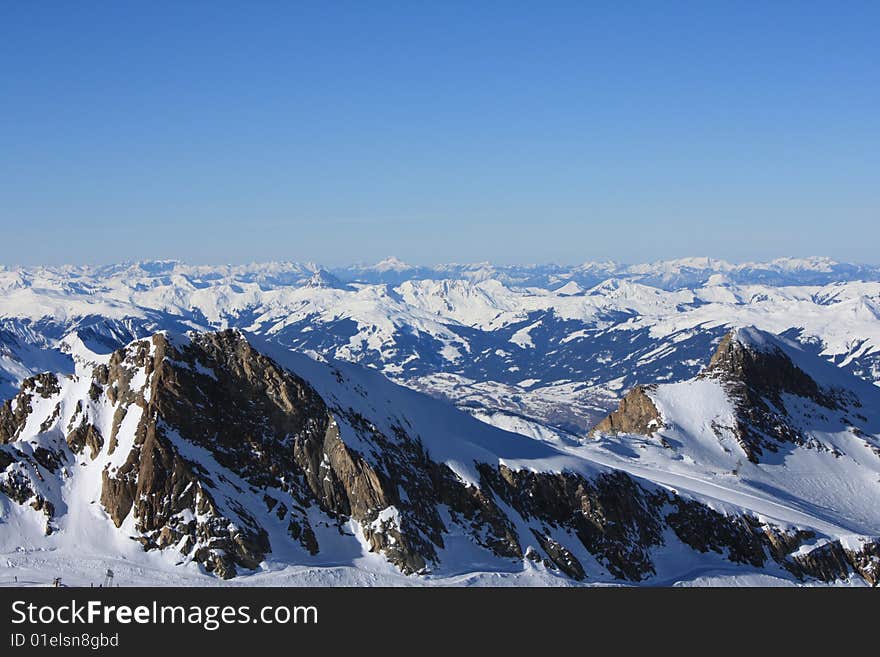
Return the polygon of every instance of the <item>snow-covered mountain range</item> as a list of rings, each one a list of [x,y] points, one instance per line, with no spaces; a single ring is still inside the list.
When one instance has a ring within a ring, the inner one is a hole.
[[[827,283],[855,280],[877,280],[880,266],[860,265],[838,262],[826,257],[794,258],[780,258],[772,261],[733,264],[723,260],[703,257],[684,258],[643,264],[629,265],[612,261],[590,262],[575,266],[545,265],[494,265],[488,262],[472,264],[449,264],[430,267],[410,265],[393,256],[374,265],[357,265],[331,269],[332,273],[342,280],[351,281],[398,284],[407,280],[426,279],[498,280],[509,286],[556,289],[572,282],[584,288],[592,287],[609,278],[620,278],[667,290],[701,286],[711,283],[765,284],[777,286]]]
[[[0,397],[11,397],[23,376],[42,370],[71,371],[72,361],[64,352],[64,337],[74,330],[95,349],[107,351],[159,330],[240,328],[299,351],[309,351],[377,368],[397,382],[449,399],[485,419],[534,434],[579,433],[599,419],[622,393],[635,384],[679,380],[695,375],[706,352],[732,326],[751,325],[789,337],[865,380],[880,381],[880,269],[839,263],[822,258],[739,265],[701,258],[633,266],[605,263],[568,267],[443,266],[430,269],[411,267],[392,259],[375,266],[327,271],[315,265],[282,264],[212,267],[156,262],[99,267],[17,268],[0,272]],[[396,282],[380,282],[391,271]]]
[[[817,258],[739,265],[701,258],[633,266],[597,262],[577,267],[462,265],[419,268],[391,259],[375,265],[333,269],[287,263],[215,267],[156,262],[99,267],[8,268],[0,271],[0,400],[0,528],[0,551],[18,572],[62,566],[86,579],[70,550],[92,565],[111,559],[134,584],[212,576],[253,583],[489,583],[642,582],[877,582],[880,529],[880,269]]]
[[[81,582],[109,563],[126,577],[156,582],[170,577],[241,579],[257,582],[459,583],[507,580],[528,583],[693,583],[708,575],[795,582],[877,582],[880,577],[880,390],[773,335],[751,329],[729,332],[698,379],[633,389],[607,418],[578,444],[552,445],[482,423],[449,404],[393,384],[379,374],[350,363],[318,361],[241,332],[154,334],[104,356],[72,343],[76,372],[68,377],[45,373],[25,380],[19,393],[0,408],[0,545],[9,571],[35,577],[54,568]]]

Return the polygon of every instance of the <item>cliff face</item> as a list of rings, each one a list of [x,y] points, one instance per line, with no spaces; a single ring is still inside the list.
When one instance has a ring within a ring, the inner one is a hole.
[[[44,530],[48,536],[56,528],[52,522],[56,507],[40,484],[43,479],[42,471],[51,476],[59,472],[63,454],[41,445],[28,445],[23,451],[15,446],[29,420],[33,421],[35,407],[39,408],[41,401],[49,400],[60,392],[58,379],[54,374],[44,373],[25,380],[18,395],[0,405],[0,492],[18,504],[26,504],[45,517]],[[39,430],[44,430],[56,417],[54,412],[47,418],[41,418]]]
[[[723,339],[700,377],[720,381],[736,407],[737,417],[734,429],[737,439],[749,460],[757,464],[766,452],[776,452],[783,444],[810,445],[811,441],[787,409],[786,398],[794,397],[812,402],[821,410],[844,411],[851,407],[858,407],[859,402],[844,391],[824,388],[796,364],[780,347],[753,329],[740,329],[729,333]],[[814,442],[813,446],[822,447]]]
[[[131,516],[138,539],[147,550],[173,548],[224,578],[258,566],[272,549],[261,517],[238,499],[246,492],[259,495],[265,508],[259,510],[284,524],[289,539],[314,556],[322,550],[312,526],[311,508],[340,528],[350,518],[358,522],[371,549],[382,554],[405,573],[423,572],[443,545],[444,524],[438,509],[441,505],[464,522],[477,543],[502,556],[519,557],[522,552],[510,524],[491,499],[474,487],[463,484],[448,467],[430,460],[420,445],[401,426],[391,435],[382,435],[368,419],[350,410],[340,410],[346,423],[356,428],[376,453],[370,462],[342,441],[334,414],[309,384],[253,349],[239,332],[229,331],[173,341],[161,333],[113,353],[108,362],[92,369],[88,403],[78,400],[67,425],[65,448],[59,441],[43,460],[51,474],[61,474],[56,464],[101,456],[108,462],[101,473],[100,503],[118,528]],[[59,392],[56,378],[50,375],[28,382],[17,399],[0,409],[0,438],[8,444],[25,428],[34,393],[50,401]],[[31,483],[32,476],[15,470],[3,477],[0,490],[19,503],[28,501],[51,516],[51,506]],[[99,406],[112,409],[111,428],[106,440],[93,415]],[[2,468],[34,460],[14,449],[0,451]],[[57,428],[62,405],[56,402],[43,433]]]
[[[669,480],[682,483],[680,474],[709,482],[709,490],[741,490],[762,497],[769,491],[793,491],[803,509],[815,508],[819,514],[845,507],[864,521],[865,533],[857,543],[802,528],[780,532],[746,513],[738,519],[693,505],[690,500],[670,500],[677,510],[664,519],[682,541],[699,550],[727,549],[729,559],[757,565],[767,556],[797,577],[833,581],[855,572],[872,584],[877,582],[878,567],[875,513],[858,511],[853,498],[871,507],[878,495],[876,482],[880,452],[880,418],[876,413],[880,399],[877,390],[849,377],[820,359],[811,357],[777,337],[754,329],[737,329],[724,336],[702,373],[691,381],[635,387],[613,411],[589,433],[614,453],[640,458],[639,450],[665,452],[669,455],[654,460],[673,473]],[[837,537],[851,532],[848,519],[842,519]]]
[[[793,398],[810,402],[821,411],[847,415],[851,423],[858,424],[860,402],[851,392],[821,385],[795,363],[772,338],[751,329],[739,329],[728,333],[723,337],[706,367],[698,376],[699,380],[716,381],[722,386],[734,409],[731,430],[748,460],[756,464],[769,452],[777,452],[783,445],[796,445],[822,449],[826,448],[805,432],[799,419],[787,409]],[[656,386],[635,386],[620,402],[618,409],[609,414],[589,432],[591,436],[622,434],[652,435],[663,428],[663,417],[653,397]]]
[[[160,335],[127,351],[114,353],[108,367],[95,370],[98,384],[115,399],[143,406],[134,441],[122,467],[105,473],[101,501],[117,526],[132,512],[146,549],[174,546],[224,577],[235,575],[237,566],[255,568],[272,548],[257,516],[236,501],[236,491],[225,490],[225,513],[217,503],[218,489],[225,488],[198,461],[181,456],[181,440],[205,450],[222,470],[232,472],[262,497],[266,511],[286,525],[288,537],[314,556],[322,551],[308,512],[313,508],[338,526],[351,518],[358,522],[370,547],[406,573],[422,572],[436,557],[436,549],[442,546],[443,523],[437,509],[442,504],[477,521],[474,533],[501,553],[515,555],[519,552],[508,525],[490,499],[465,486],[444,466],[432,462],[401,426],[395,435],[383,435],[364,417],[348,410],[344,420],[368,437],[379,458],[369,461],[342,441],[336,418],[311,385],[253,349],[239,332],[196,335],[190,343],[179,347]],[[127,387],[136,369],[141,368],[150,384],[140,394]],[[200,523],[189,520],[193,515],[207,519]]]
[[[812,531],[779,527],[746,511],[721,513],[699,501],[625,473],[583,462],[547,447],[529,466],[510,465],[507,458],[489,451],[492,445],[509,445],[518,453],[528,454],[527,439],[491,429],[443,405],[432,407],[444,444],[477,440],[469,432],[485,434],[462,468],[472,468],[476,478],[470,481],[452,459],[438,458],[424,442],[425,420],[410,422],[405,413],[388,415],[379,404],[391,389],[368,390],[328,365],[335,384],[362,399],[360,404],[346,403],[343,396],[320,394],[313,384],[253,348],[240,332],[224,331],[178,338],[162,334],[133,343],[67,379],[44,375],[27,380],[16,398],[0,407],[0,491],[16,504],[30,506],[45,519],[46,533],[65,532],[65,509],[79,501],[65,498],[66,483],[96,471],[99,490],[90,490],[106,520],[149,552],[168,553],[226,579],[262,566],[276,554],[297,562],[321,565],[322,556],[358,539],[405,574],[442,572],[463,541],[469,546],[466,567],[532,562],[580,582],[598,576],[639,583],[658,575],[657,551],[673,546],[687,554],[713,553],[726,560],[756,568],[781,566],[797,577],[823,579],[854,571],[873,583],[877,578],[877,546],[808,551],[803,545],[817,537]],[[596,432],[650,432],[663,427],[649,388],[637,388]]]

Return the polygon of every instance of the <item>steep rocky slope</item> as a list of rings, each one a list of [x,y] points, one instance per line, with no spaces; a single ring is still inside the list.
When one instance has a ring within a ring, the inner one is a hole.
[[[41,374],[26,381],[18,395],[0,408],[0,539],[2,547],[119,555],[164,568],[192,568],[224,578],[282,568],[291,563],[328,567],[374,554],[403,574],[432,578],[489,568],[506,573],[533,567],[575,581],[650,582],[685,576],[705,560],[732,568],[773,572],[786,577],[836,579],[856,574],[871,583],[877,580],[876,543],[865,538],[840,541],[823,523],[795,522],[661,483],[599,463],[574,450],[564,450],[490,427],[445,404],[390,383],[379,375],[348,364],[319,362],[233,330],[216,333],[157,334],[104,356],[79,348],[74,375]],[[622,431],[639,425],[617,424]]]
[[[585,457],[595,459],[606,451],[611,437],[616,450],[640,449],[638,465],[622,466],[641,475],[649,471],[661,482],[682,482],[727,500],[749,499],[748,505],[769,513],[787,511],[812,515],[830,537],[818,542],[813,550],[800,550],[794,558],[794,573],[804,568],[820,577],[833,579],[850,570],[861,572],[870,581],[876,581],[879,564],[876,538],[880,531],[880,390],[803,351],[797,344],[750,327],[728,332],[701,373],[693,381],[636,387],[624,397],[618,408],[593,429],[590,436],[606,446],[586,445],[582,451]]]

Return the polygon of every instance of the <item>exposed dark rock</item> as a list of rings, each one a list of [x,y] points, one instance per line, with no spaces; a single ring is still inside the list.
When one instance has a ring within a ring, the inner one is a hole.
[[[11,454],[4,449],[0,449],[0,471],[4,470],[15,461]]]
[[[784,531],[771,525],[764,525],[762,528],[766,539],[765,544],[770,554],[776,561],[781,563],[785,561],[788,556],[796,550],[803,544],[815,538],[815,534],[813,531],[796,529],[797,530]]]
[[[856,550],[852,550],[844,549],[847,559],[855,571],[870,584],[873,586],[880,584],[880,540],[876,540],[866,541],[860,549]]]
[[[818,404],[829,409],[837,409],[841,407],[834,395],[822,389],[818,383],[796,365],[792,361],[781,349],[774,345],[763,345],[759,347],[744,343],[737,338],[737,331],[731,331],[723,337],[709,363],[700,376],[715,378],[732,383],[744,384],[753,394],[771,401],[777,408],[784,409],[781,394],[786,393],[813,400]]]
[[[27,456],[10,444],[0,446],[0,491],[18,503],[29,504],[51,519],[55,509],[41,493],[41,478],[66,471],[71,454],[112,455],[114,464],[102,472],[101,504],[117,528],[131,517],[138,541],[145,550],[177,550],[222,579],[259,566],[274,547],[269,540],[289,540],[314,556],[323,550],[309,518],[323,517],[344,533],[349,519],[356,520],[370,548],[407,574],[434,570],[448,533],[465,534],[499,558],[540,561],[574,579],[586,578],[585,553],[618,579],[639,582],[655,575],[654,551],[672,536],[697,552],[714,552],[729,560],[759,568],[776,561],[798,577],[832,581],[855,573],[875,584],[880,570],[880,548],[875,541],[850,550],[833,541],[806,552],[802,545],[816,538],[811,531],[779,529],[747,514],[725,514],[619,471],[601,469],[593,473],[518,471],[499,463],[476,463],[480,485],[468,485],[446,465],[433,460],[413,427],[394,425],[382,431],[353,409],[330,407],[308,383],[252,348],[240,333],[227,331],[178,340],[159,334],[113,353],[106,364],[94,368],[87,398],[79,399],[63,435],[58,429],[58,404],[40,424],[47,437]],[[810,386],[798,372],[784,371],[751,383],[764,366],[727,340],[704,375],[719,377],[738,399],[771,399],[759,410],[782,418],[781,391],[799,391],[825,403],[841,403],[839,398]],[[663,427],[648,388],[636,387],[594,431],[648,433]],[[14,442],[31,413],[34,394],[50,398],[60,390],[57,378],[33,377],[14,400],[0,407],[0,443]],[[107,441],[90,416],[96,403],[115,405]],[[761,428],[759,442],[743,442],[757,456],[766,443],[784,439]],[[767,418],[743,415],[742,427],[762,427]],[[355,431],[358,441],[342,441],[340,426]]]
[[[164,427],[172,427],[183,439],[207,449],[218,463],[257,488],[286,491],[291,503],[283,506],[289,534],[312,554],[320,549],[304,509],[314,504],[341,523],[350,516],[359,522],[371,547],[407,573],[423,571],[436,557],[436,546],[442,546],[443,525],[436,509],[438,499],[431,486],[437,473],[418,442],[405,435],[383,436],[364,419],[350,414],[345,418],[377,446],[374,465],[343,443],[330,409],[308,384],[253,349],[239,333],[229,331],[197,336],[191,344],[177,348],[161,335],[153,337],[152,349],[139,347],[126,356],[114,354],[102,383],[120,403],[114,423],[114,440],[126,403],[144,406],[134,444],[124,464],[115,472],[105,474],[102,501],[117,525],[133,510],[140,530],[148,536],[172,525],[178,535],[192,534],[195,528],[174,526],[173,518],[196,503],[192,496],[194,482],[212,512],[217,514],[211,491],[215,486],[176,453]],[[272,547],[262,538],[257,523],[239,511],[238,520],[244,527],[237,548],[225,545],[226,538],[213,536],[213,552],[230,554],[235,564],[250,568]],[[131,367],[145,367],[150,381],[149,402],[130,393]],[[231,572],[229,564],[206,564],[210,550],[196,551],[195,558],[221,574]],[[468,509],[472,516],[481,511],[478,499],[471,496]],[[381,513],[392,506],[399,511],[383,519]],[[461,498],[449,505],[462,507]],[[402,501],[398,489],[408,494]]]
[[[655,431],[662,428],[662,420],[659,412],[651,398],[646,393],[652,388],[648,386],[636,386],[622,398],[617,409],[604,418],[590,431],[590,435],[626,433],[645,435],[650,435]]]
[[[319,546],[316,537],[312,528],[308,523],[301,524],[295,519],[291,518],[288,527],[288,532],[293,539],[297,541],[306,548],[311,555],[316,555],[319,551]]]
[[[804,553],[793,554],[786,566],[789,570],[802,579],[808,577],[827,582],[831,582],[848,578],[850,571],[850,565],[846,553],[838,541],[831,541]]]
[[[793,555],[789,562],[785,564],[788,569],[801,579],[812,578],[827,582],[832,582],[847,579],[853,572],[875,587],[880,581],[880,540],[866,540],[859,549],[849,549],[843,546],[839,540],[829,541],[806,552]]]
[[[468,529],[476,542],[501,557],[517,559],[522,558],[523,552],[514,527],[510,520],[494,501],[491,490],[485,491],[476,486],[465,486],[447,466],[435,464],[432,468],[432,482],[437,492],[437,500],[449,506],[452,519]]]
[[[766,560],[765,545],[768,539],[757,520],[749,516],[726,516],[698,502],[676,498],[671,503],[676,510],[666,516],[667,522],[682,542],[701,552],[713,551],[719,553],[726,553],[729,560],[740,563],[747,563],[757,567],[763,566]]]
[[[48,471],[53,473],[57,471],[62,463],[66,460],[65,454],[61,451],[57,451],[41,446],[37,446],[33,452],[33,457],[36,462]]]
[[[805,434],[791,418],[784,402],[784,394],[798,396],[828,410],[842,410],[859,407],[858,400],[846,391],[822,387],[794,363],[784,351],[770,341],[765,344],[752,344],[748,338],[741,338],[737,331],[731,331],[722,338],[708,365],[698,377],[720,380],[736,409],[736,415],[732,426],[713,426],[717,432],[730,431],[750,461],[757,464],[767,452],[776,452],[785,444],[830,451],[839,456],[838,452]],[[651,386],[636,386],[620,402],[619,407],[591,430],[589,435],[626,433],[650,435],[663,427],[662,419],[650,396]]]
[[[825,390],[797,365],[776,345],[770,344],[758,346],[742,342],[732,330],[721,341],[705,370],[700,374],[700,378],[711,378],[721,381],[737,410],[737,418],[732,433],[751,462],[758,463],[766,451],[777,452],[782,444],[792,444],[825,449],[823,445],[811,440],[791,421],[782,394],[789,394],[810,400],[821,407],[831,410],[843,409],[848,397],[843,391]]]
[[[32,398],[35,394],[47,399],[60,391],[58,379],[53,373],[43,373],[26,379],[22,383],[20,391],[14,399],[5,401],[0,407],[0,444],[12,442],[16,438],[26,422],[28,417],[32,411]]]
[[[621,472],[602,474],[589,480],[575,473],[552,474],[510,469],[504,465],[494,468],[484,464],[479,467],[483,482],[526,519],[535,519],[553,526],[570,530],[586,548],[615,577],[637,581],[655,573],[649,549],[662,543],[662,525],[650,498],[632,478]]]
[[[104,443],[100,430],[92,424],[88,422],[83,418],[82,422],[68,434],[66,441],[71,450],[75,453],[81,453],[87,446],[90,451],[90,458],[94,460],[102,448]]]
[[[39,481],[42,477],[36,460],[31,461],[26,455],[16,449],[2,448],[0,452],[0,492],[8,497],[17,504],[23,505],[29,502],[31,507],[35,510],[43,513],[46,518],[45,530],[47,534],[51,533],[53,526],[51,522],[55,512],[54,505],[39,492],[35,479]],[[41,459],[49,461],[49,452],[41,455]]]
[[[566,548],[557,541],[533,528],[532,532],[541,547],[548,556],[550,564],[563,572],[570,577],[579,581],[585,579],[586,575],[582,565],[574,555]]]

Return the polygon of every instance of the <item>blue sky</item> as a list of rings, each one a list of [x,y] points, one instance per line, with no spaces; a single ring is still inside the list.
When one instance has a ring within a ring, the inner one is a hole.
[[[7,2],[0,2],[0,264],[24,264],[174,258],[206,263],[285,259],[337,264],[377,260],[391,253],[411,262],[473,261],[574,263],[602,257],[631,262],[699,254],[738,260],[816,254],[862,262],[880,262],[880,3],[816,2],[398,2],[138,2]]]

